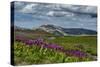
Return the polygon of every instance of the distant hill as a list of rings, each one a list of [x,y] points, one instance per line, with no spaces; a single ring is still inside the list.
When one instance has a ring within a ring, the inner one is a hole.
[[[53,34],[61,36],[74,35],[96,35],[98,33],[96,31],[87,29],[79,28],[65,28],[58,26],[48,24],[46,25],[42,25],[38,28],[40,29]]]
[[[86,29],[78,28],[64,28],[63,31],[68,34],[77,35],[85,34],[88,35],[96,35],[98,33],[95,31]]]
[[[58,26],[47,24],[46,25],[42,25],[39,27],[35,29],[29,29],[23,28],[16,26],[13,28],[17,31],[21,31],[25,32],[30,33],[41,35],[49,35],[62,36],[75,35],[95,35],[98,33],[96,31],[87,29],[79,28],[65,28]]]
[[[16,32],[18,33],[16,34],[24,35],[22,34],[27,35],[42,36],[54,36],[54,35],[50,33],[40,29],[28,29],[16,26],[14,26],[15,33]]]

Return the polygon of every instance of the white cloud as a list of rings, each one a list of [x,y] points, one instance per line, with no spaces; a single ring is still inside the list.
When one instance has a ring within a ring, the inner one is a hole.
[[[21,8],[25,6],[25,3],[23,2],[14,2],[14,6],[16,10],[17,9]]]
[[[74,16],[74,13],[63,11],[50,11],[45,15],[50,16],[54,16],[58,17],[56,16],[62,17],[66,16],[69,17]]]
[[[50,11],[46,14],[49,16],[53,16],[54,15],[54,11]]]
[[[95,7],[86,7],[84,11],[90,13],[97,13],[97,8]]]
[[[34,11],[34,7],[38,5],[36,4],[29,4],[25,6],[21,11],[21,12],[26,13],[33,13]]]
[[[91,19],[91,15],[87,14],[89,15],[83,13],[95,13],[96,15],[97,11],[97,8],[94,6],[87,6],[73,5],[58,4],[45,4],[33,3],[29,3],[25,4],[24,2],[15,2],[15,5],[17,8],[20,7],[18,8],[22,7],[24,7],[19,10],[19,11],[23,13],[32,13],[32,15],[36,16],[37,14],[37,16],[42,18],[42,16],[57,17],[65,17],[69,19],[70,18],[72,20],[76,20],[83,21],[84,18],[84,21],[88,19],[87,18]],[[82,13],[84,14],[79,14]]]
[[[38,4],[38,3],[27,3],[25,4],[25,2],[15,2],[15,7],[20,8],[20,10],[19,11],[23,13],[34,13],[34,12],[37,12],[38,13],[39,12],[41,15],[42,11],[44,9],[44,11],[48,10],[48,12],[44,14],[51,15],[53,16],[53,14],[60,14],[60,15],[63,15],[64,14],[65,15],[66,14],[68,16],[74,15],[72,13],[78,13],[79,11],[80,13],[97,13],[97,8],[93,6],[86,6],[84,5],[84,6],[80,6],[80,5],[70,5],[68,4],[67,6],[66,4]],[[58,11],[62,11],[62,12],[58,12]],[[55,12],[53,12],[53,9]],[[36,9],[39,9],[39,10]],[[21,8],[21,7],[23,7]],[[41,10],[39,11],[39,10]],[[71,13],[71,12],[73,12]],[[38,6],[37,6],[38,5]],[[68,13],[69,13],[69,14]]]
[[[78,12],[93,13],[97,13],[97,8],[94,6],[87,6],[83,5],[85,6],[77,5],[61,5],[62,8],[67,9]]]
[[[17,6],[21,6],[25,3],[21,2],[14,2],[14,5]]]

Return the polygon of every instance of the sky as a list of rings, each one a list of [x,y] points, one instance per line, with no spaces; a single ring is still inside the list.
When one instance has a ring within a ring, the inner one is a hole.
[[[42,25],[46,24],[50,24],[63,27],[66,28],[83,28],[93,30],[97,30],[97,8],[96,6],[80,5],[63,4],[47,3],[41,3],[27,2],[23,2],[19,1],[21,2],[16,1],[15,3],[14,1],[14,25],[17,26],[31,29],[36,28],[37,28]]]

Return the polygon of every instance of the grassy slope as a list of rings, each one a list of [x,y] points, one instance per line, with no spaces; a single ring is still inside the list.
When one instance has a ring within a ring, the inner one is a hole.
[[[97,37],[95,36],[68,36],[64,37],[56,37],[56,39],[52,40],[47,40],[46,38],[47,41],[52,43],[56,43],[65,47],[65,49],[75,49],[79,48],[84,51],[91,53],[92,55],[96,55],[97,49]],[[80,46],[81,46],[81,47],[80,48]]]
[[[86,59],[81,59],[74,57],[66,56],[62,53],[61,52],[57,52],[49,50],[46,51],[46,53],[44,48],[41,53],[41,48],[34,46],[30,47],[23,44],[24,43],[16,42],[15,40],[14,45],[14,55],[15,53],[14,57],[16,58],[14,58],[16,66],[17,65],[32,64],[36,64],[51,63],[57,63],[68,62],[72,62],[85,61],[92,60],[94,59],[84,58]],[[37,32],[23,32],[24,35],[29,38],[32,39],[40,37],[43,37],[44,38],[46,42],[53,43],[57,43],[55,44],[61,45],[66,49],[76,49],[84,51],[92,55],[92,56],[96,56],[97,54],[97,37],[95,36],[72,36],[60,37],[54,36],[45,32],[41,32],[39,31]],[[22,35],[22,32],[16,32],[15,35],[17,35],[21,33]],[[52,36],[53,37],[55,37],[55,39],[48,39]]]

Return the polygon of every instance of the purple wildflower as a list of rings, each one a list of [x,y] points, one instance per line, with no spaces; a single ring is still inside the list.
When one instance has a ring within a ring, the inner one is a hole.
[[[79,50],[66,50],[66,52],[65,53],[69,55],[79,57],[79,58],[86,57],[86,53]]]
[[[33,40],[27,40],[26,39],[25,44],[29,45],[32,45],[33,44]]]
[[[46,47],[51,49],[60,50],[65,49],[63,47],[56,44],[50,44],[46,45]]]
[[[41,38],[35,39],[36,40],[25,39],[25,37],[17,36],[16,37],[16,41],[19,41],[24,43],[28,45],[34,45],[32,44],[39,46],[40,47],[52,49],[61,51],[62,52],[67,54],[68,55],[77,57],[82,58],[82,57],[86,57],[88,55],[86,53],[79,50],[65,50],[62,46],[55,44],[43,42],[45,41]]]

